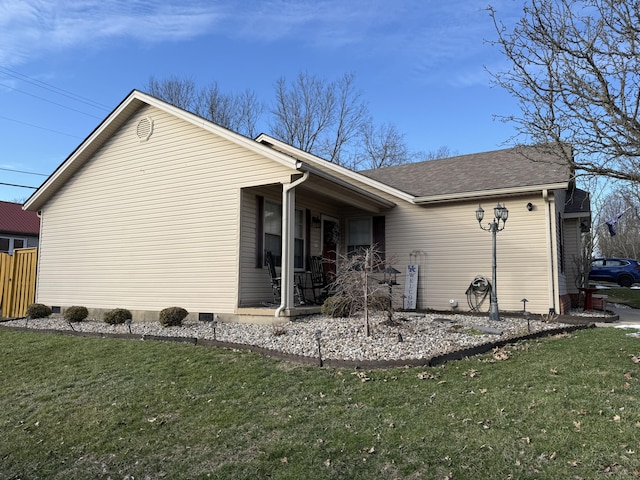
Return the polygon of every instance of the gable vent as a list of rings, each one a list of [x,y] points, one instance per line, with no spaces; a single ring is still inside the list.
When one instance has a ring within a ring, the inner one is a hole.
[[[149,117],[143,117],[138,123],[136,132],[137,136],[141,142],[147,141],[153,132],[153,120]]]

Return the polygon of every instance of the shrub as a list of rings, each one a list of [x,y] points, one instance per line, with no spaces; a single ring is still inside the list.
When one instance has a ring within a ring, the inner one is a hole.
[[[122,324],[127,320],[132,318],[131,312],[127,309],[120,308],[116,308],[105,313],[104,316],[104,322],[111,325]]]
[[[352,304],[353,302],[347,297],[339,295],[335,295],[327,298],[324,302],[321,309],[322,314],[331,317],[347,317],[351,314]]]
[[[32,319],[45,318],[52,314],[52,309],[44,304],[36,303],[28,305],[27,309],[26,316]]]
[[[389,300],[388,296],[375,295],[369,298],[369,309],[373,311],[387,311],[390,309]]]
[[[165,327],[170,326],[181,326],[184,319],[188,315],[188,311],[183,308],[179,307],[171,307],[163,309],[160,313],[159,318],[161,325]]]
[[[80,322],[88,317],[88,311],[86,307],[82,306],[72,306],[65,310],[64,315],[65,320],[69,322]]]

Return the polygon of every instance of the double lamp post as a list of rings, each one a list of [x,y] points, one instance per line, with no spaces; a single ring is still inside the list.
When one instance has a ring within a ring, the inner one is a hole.
[[[500,320],[497,296],[496,271],[496,233],[504,229],[508,218],[508,209],[498,203],[494,209],[494,219],[485,227],[481,224],[484,217],[484,211],[480,205],[476,211],[476,218],[481,229],[492,233],[492,280],[490,300],[489,320]]]

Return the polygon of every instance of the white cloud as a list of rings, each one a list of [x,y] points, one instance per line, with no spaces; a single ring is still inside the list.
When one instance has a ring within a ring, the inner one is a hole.
[[[486,81],[486,77],[478,74],[478,67],[486,62],[486,56],[499,56],[497,52],[483,47],[483,41],[494,33],[489,16],[483,4],[464,0],[348,0],[175,0],[0,0],[0,65],[11,66],[52,53],[66,52],[71,49],[105,47],[114,42],[131,40],[147,44],[187,40],[214,33],[251,42],[269,43],[283,40],[299,43],[319,50],[337,50],[351,48],[361,57],[370,57],[385,68],[394,68],[395,64],[413,65],[412,75],[416,81],[427,83],[435,80],[463,84]],[[499,11],[512,14],[522,5],[512,0],[496,0]],[[443,79],[445,69],[450,77]]]
[[[125,1],[119,0],[71,0],[67,1],[5,0],[0,5],[0,29],[3,33],[0,45],[0,63],[8,66],[18,64],[29,59],[70,48],[83,47],[108,40],[130,38],[149,43],[187,39],[206,33],[225,15],[205,0],[199,2],[187,1],[174,5],[168,3],[138,0]]]

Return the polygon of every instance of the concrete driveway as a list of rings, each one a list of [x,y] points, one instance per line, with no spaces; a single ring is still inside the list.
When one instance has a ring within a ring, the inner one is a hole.
[[[640,329],[640,309],[638,309],[622,306],[615,306],[610,304],[607,305],[607,309],[612,311],[618,315],[619,319],[613,322],[599,323],[595,324],[599,327],[635,328]]]

